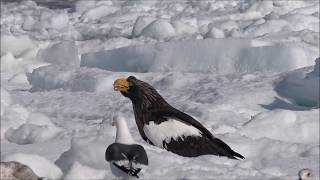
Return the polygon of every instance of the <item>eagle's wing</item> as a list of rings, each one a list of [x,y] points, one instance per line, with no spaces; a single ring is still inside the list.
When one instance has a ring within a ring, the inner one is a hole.
[[[235,156],[240,158],[243,159],[245,158],[240,154],[234,151],[225,143],[221,140],[217,138],[214,137],[210,131],[206,129],[203,125],[190,116],[172,107],[167,107],[169,108],[165,108],[155,111],[152,112],[152,113],[159,118],[172,118],[174,119],[193,126],[200,130],[203,136],[207,137],[209,139],[213,142],[212,144],[215,148],[220,150],[222,152],[226,152],[227,154],[231,154],[230,158],[231,157]]]
[[[214,137],[211,133],[211,132],[206,129],[203,125],[190,116],[172,107],[167,107],[169,108],[164,108],[159,110],[153,111],[152,114],[156,116],[158,118],[171,118],[193,126],[197,128],[197,129],[201,131],[202,135],[210,139],[213,139]]]

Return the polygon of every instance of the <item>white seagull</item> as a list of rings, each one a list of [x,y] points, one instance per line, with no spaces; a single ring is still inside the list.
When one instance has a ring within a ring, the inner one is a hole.
[[[305,169],[302,169],[298,172],[299,180],[314,180],[315,178],[313,176],[312,170],[308,168],[303,168]]]
[[[141,170],[143,166],[148,166],[148,158],[145,149],[140,145],[136,144],[131,135],[127,126],[126,120],[120,115],[116,115],[113,119],[112,125],[117,127],[115,143],[109,145],[105,153],[105,157],[106,161],[110,162],[111,171],[112,171],[114,175],[119,176],[130,176],[134,177],[139,178],[138,174]]]

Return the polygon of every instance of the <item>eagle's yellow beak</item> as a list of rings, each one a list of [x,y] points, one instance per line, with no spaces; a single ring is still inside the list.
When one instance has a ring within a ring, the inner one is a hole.
[[[114,85],[114,91],[128,92],[129,88],[129,82],[124,78],[120,78],[122,79],[118,79],[114,82],[113,87]]]

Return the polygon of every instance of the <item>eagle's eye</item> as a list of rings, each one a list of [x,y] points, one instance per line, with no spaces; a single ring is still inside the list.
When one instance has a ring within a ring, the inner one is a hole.
[[[136,77],[132,76],[130,76],[126,79],[129,81],[134,80],[136,80]]]

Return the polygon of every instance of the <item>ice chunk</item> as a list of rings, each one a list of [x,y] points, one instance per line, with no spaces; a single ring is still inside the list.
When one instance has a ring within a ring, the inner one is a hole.
[[[163,19],[158,19],[151,23],[142,30],[141,36],[144,36],[153,38],[159,40],[165,40],[175,36],[176,34],[175,30],[171,24],[167,21]]]
[[[1,117],[1,138],[4,138],[5,136],[6,131],[11,128],[18,128],[18,127],[26,122],[28,117],[29,117],[30,112],[25,108],[22,106],[18,104],[13,104],[15,105],[7,106],[7,107]]]
[[[40,177],[43,177],[51,179],[59,179],[62,177],[62,173],[61,171],[54,163],[43,157],[35,154],[28,154],[18,153],[14,154],[8,155],[1,159],[4,161],[16,161],[26,165],[30,167],[34,172],[36,174]]]
[[[20,125],[17,129],[12,128],[8,129],[6,133],[5,134],[6,139],[11,142],[19,144],[30,144],[44,142],[54,138],[60,134],[62,130],[54,125],[47,116],[37,113],[31,113],[25,124]]]
[[[5,111],[9,106],[11,103],[11,95],[9,94],[7,90],[5,90],[2,86],[1,89],[1,117],[3,116]]]
[[[315,65],[313,71],[307,74],[307,76],[320,77],[320,70],[319,72],[320,66],[320,57],[318,57],[315,61]]]
[[[53,15],[50,19],[49,17],[46,27],[59,30],[63,30],[67,28],[69,24],[69,18],[67,13],[60,13]]]
[[[225,36],[224,31],[215,27],[212,27],[207,33],[205,36],[207,38],[224,38]]]
[[[79,67],[80,62],[78,52],[78,50],[75,44],[75,42],[71,41],[63,41],[63,42],[51,45],[51,46],[45,49],[39,50],[38,54],[37,55],[37,59],[50,63],[62,66],[66,66]]]
[[[95,19],[100,19],[100,18],[108,15],[112,13],[113,13],[119,9],[117,8],[112,6],[108,6],[104,5],[103,6],[99,6],[88,10],[83,14],[81,18],[84,19],[94,20]]]
[[[17,36],[1,34],[1,56],[2,56],[7,53],[9,53],[9,52],[15,56],[17,56],[29,49],[33,49],[35,47],[35,43],[27,36]]]
[[[155,20],[155,18],[151,17],[143,16],[139,16],[136,21],[133,27],[132,33],[132,37],[136,37],[139,36],[145,27]]]
[[[60,129],[53,126],[42,125],[36,125],[29,123],[27,123],[20,126],[16,129],[11,129],[13,128],[8,129],[5,135],[6,139],[11,142],[22,145],[27,144],[31,144],[44,142],[49,140],[52,139],[58,135],[61,131]]]
[[[1,71],[3,72],[7,72],[20,71],[24,68],[22,67],[25,63],[22,58],[16,58],[9,52],[7,53],[1,57]]]
[[[182,22],[177,20],[178,21],[173,21],[172,24],[175,29],[177,35],[181,36],[185,36],[190,35],[188,36],[195,34],[197,32],[197,28],[193,26]]]
[[[32,86],[32,91],[45,90],[57,89],[62,88],[67,84],[70,79],[70,76],[72,76],[72,70],[70,70],[64,67],[58,68],[60,67],[52,66],[44,66],[34,70],[32,73],[27,73],[27,77],[29,82]]]
[[[97,69],[86,68],[84,67],[77,69],[69,69],[64,67],[51,65],[49,66],[41,67],[35,70],[31,73],[27,73],[28,80],[32,87],[31,90],[32,92],[37,91],[60,89],[75,91],[87,91],[91,92],[98,91],[98,92],[103,91],[109,91],[113,89],[112,84],[115,77],[116,79],[116,74],[111,74],[110,72]]]
[[[265,71],[282,72],[310,65],[312,63],[309,58],[317,55],[308,53],[301,47],[297,45],[267,45],[259,47],[252,47],[252,40],[229,39],[215,39],[197,40],[178,42],[162,43],[158,43],[154,45],[136,46],[127,47],[106,51],[102,51],[94,53],[83,54],[81,58],[81,66],[95,67],[112,71],[133,72],[164,72],[169,71],[192,72],[209,72],[217,74],[240,73],[249,73],[259,71]]]
[[[31,16],[26,16],[24,22],[22,26],[23,29],[28,31],[33,30],[36,23],[36,20]]]
[[[282,79],[279,83],[277,83],[275,88],[278,93],[282,96],[287,98],[297,104],[302,106],[313,107],[319,107],[319,83],[320,79],[319,74],[319,57],[316,61],[316,64],[313,69],[313,67],[299,69],[288,73],[282,77],[283,81]],[[310,72],[310,69],[314,70]]]
[[[66,11],[65,10],[61,10],[56,12],[49,9],[41,9],[41,11],[39,21],[35,22],[37,23],[32,24],[33,22],[28,19],[27,20],[29,21],[26,21],[27,25],[33,25],[32,29],[37,29],[42,31],[51,30],[55,30],[61,32],[67,29],[69,25],[69,17]]]

